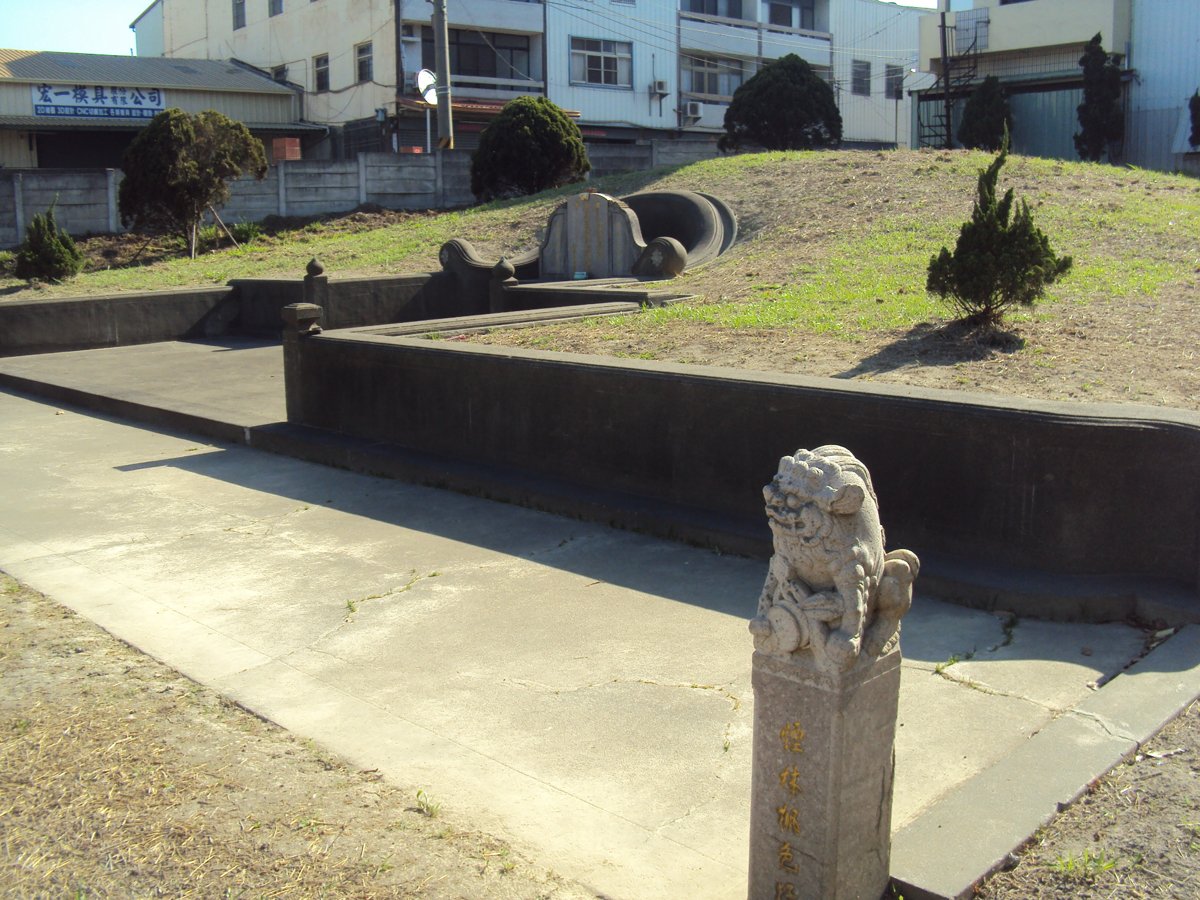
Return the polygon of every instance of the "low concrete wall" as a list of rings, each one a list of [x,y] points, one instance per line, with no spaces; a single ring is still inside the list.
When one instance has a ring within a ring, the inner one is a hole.
[[[590,174],[593,177],[602,177],[610,174],[648,169],[653,166],[653,148],[648,142],[637,144],[587,144],[588,159],[592,167]]]
[[[226,223],[259,221],[270,215],[305,216],[346,212],[367,203],[394,209],[432,209],[465,207],[475,203],[470,190],[470,151],[458,150],[419,154],[365,153],[350,161],[311,160],[289,161],[272,165],[262,182],[248,177],[230,183],[230,199],[219,212]],[[118,170],[5,169],[0,176],[0,248],[16,247],[23,240],[25,226],[35,213],[43,212],[57,197],[56,218],[72,236],[121,231],[117,202],[119,184],[124,175]],[[692,162],[716,155],[715,142],[686,140],[656,140],[646,144],[595,144],[588,147],[597,175]]]
[[[0,302],[0,356],[8,356],[217,336],[226,333],[238,315],[237,300],[233,288],[223,287],[157,292],[152,295],[114,295],[77,298]]]
[[[238,332],[248,334],[278,334],[282,326],[281,310],[286,305],[298,302],[319,302],[325,310],[325,324],[331,328],[346,328],[415,321],[421,319],[461,315],[465,313],[463,298],[455,296],[442,273],[428,273],[406,276],[378,276],[328,280],[318,296],[306,297],[303,279],[237,279],[229,283],[237,290],[240,313],[236,324]]]
[[[953,584],[964,562],[1007,576],[1014,570],[1098,579],[1121,595],[1132,582],[1196,590],[1200,568],[1200,416],[1183,411],[1041,403],[914,389],[869,387],[833,380],[661,364],[330,332],[301,340],[300,370],[289,374],[289,392],[300,392],[300,419],[304,424],[439,457],[578,487],[591,495],[591,510],[614,521],[669,522],[668,532],[736,549],[768,552],[761,491],[783,453],[833,442],[849,447],[867,464],[876,480],[890,546],[910,547],[927,559],[923,584]],[[639,519],[620,512],[652,507],[667,511]],[[1111,615],[1129,611],[1120,604],[1106,608]]]
[[[222,287],[154,292],[147,294],[117,294],[55,300],[0,301],[0,357],[236,334],[255,335],[279,334],[283,306],[310,299],[324,306],[329,328],[359,327],[476,314],[487,310],[487,295],[470,296],[453,276],[441,272],[410,275],[327,279],[318,297],[306,298],[304,279],[237,279]]]

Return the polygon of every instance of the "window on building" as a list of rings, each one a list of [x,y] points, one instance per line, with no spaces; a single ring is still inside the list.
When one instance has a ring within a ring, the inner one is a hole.
[[[815,5],[815,0],[800,0],[798,6],[799,18],[798,27],[802,29],[811,30],[816,30]]]
[[[371,41],[355,46],[356,68],[356,82],[361,83],[373,81],[373,47]]]
[[[684,0],[683,10],[691,12],[736,19],[742,19],[742,0]]]
[[[465,76],[520,79],[531,78],[530,36],[454,29],[448,32],[448,44],[451,74]],[[426,26],[421,29],[423,68],[436,69],[432,28]]]
[[[628,42],[571,37],[571,83],[602,85],[632,88],[632,44]]]
[[[326,92],[330,90],[329,57],[326,53],[313,57],[314,88],[315,92]]]
[[[234,30],[244,28],[246,24],[245,0],[232,0],[232,21]]]
[[[851,90],[854,95],[871,96],[871,65],[870,61],[853,60],[851,75]]]
[[[286,65],[272,68],[271,71],[271,76],[274,81],[279,82],[286,82],[288,73],[288,69]]]
[[[790,0],[790,2],[774,2],[768,3],[768,24],[784,27],[792,27],[810,30],[815,30],[815,0]]]
[[[885,95],[887,99],[898,100],[903,99],[903,90],[904,70],[902,67],[889,64],[885,66]]]
[[[703,56],[685,56],[683,60],[682,79],[682,91],[687,92],[730,98],[743,82],[743,66],[740,60],[730,58]]]
[[[961,11],[956,14],[954,32],[953,30],[954,53],[965,53],[973,51],[988,50],[990,10],[984,8]]]
[[[281,14],[283,11],[283,0],[268,0],[268,12],[269,16],[275,16]]]
[[[792,12],[794,7],[787,3],[768,3],[769,17],[769,24],[784,27],[792,27],[793,23]]]

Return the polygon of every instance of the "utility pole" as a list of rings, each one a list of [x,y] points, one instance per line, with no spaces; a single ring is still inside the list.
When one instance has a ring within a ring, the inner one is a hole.
[[[399,102],[405,94],[405,64],[403,44],[403,33],[402,14],[403,0],[394,0],[393,4],[394,10],[395,67],[396,86],[395,95],[397,103],[397,115],[399,112]]]
[[[454,149],[454,143],[451,104],[451,85],[446,8],[446,0],[433,0],[433,13],[432,18],[435,58],[438,130],[438,148],[443,149]]]
[[[944,148],[948,150],[953,149],[952,122],[953,101],[951,95],[951,81],[949,63],[946,11],[941,11],[940,18],[941,70],[943,83],[944,105],[944,123],[945,127]]]

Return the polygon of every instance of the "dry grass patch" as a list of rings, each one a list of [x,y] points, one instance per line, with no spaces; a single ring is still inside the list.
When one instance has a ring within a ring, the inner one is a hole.
[[[2,574],[0,646],[0,882],[6,897],[271,897],[574,898],[592,896],[528,861],[504,842],[477,831],[447,811],[430,818],[418,805],[416,790],[389,786],[376,773],[357,771],[237,707],[116,640]]]

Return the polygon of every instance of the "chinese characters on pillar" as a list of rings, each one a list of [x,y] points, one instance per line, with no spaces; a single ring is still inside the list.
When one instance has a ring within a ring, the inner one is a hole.
[[[84,85],[45,84],[31,86],[34,116],[59,117],[128,119],[150,119],[166,108],[164,93],[160,88],[136,86]]]
[[[779,733],[782,748],[787,755],[785,759],[788,763],[777,776],[782,792],[782,802],[776,809],[779,830],[784,834],[777,853],[778,865],[783,878],[799,873],[798,860],[790,839],[792,835],[800,836],[801,832],[799,797],[803,793],[800,782],[801,773],[793,757],[802,754],[805,734],[800,722],[791,722],[784,725]],[[777,880],[775,886],[775,900],[794,900],[798,897],[796,885],[790,881]]]

